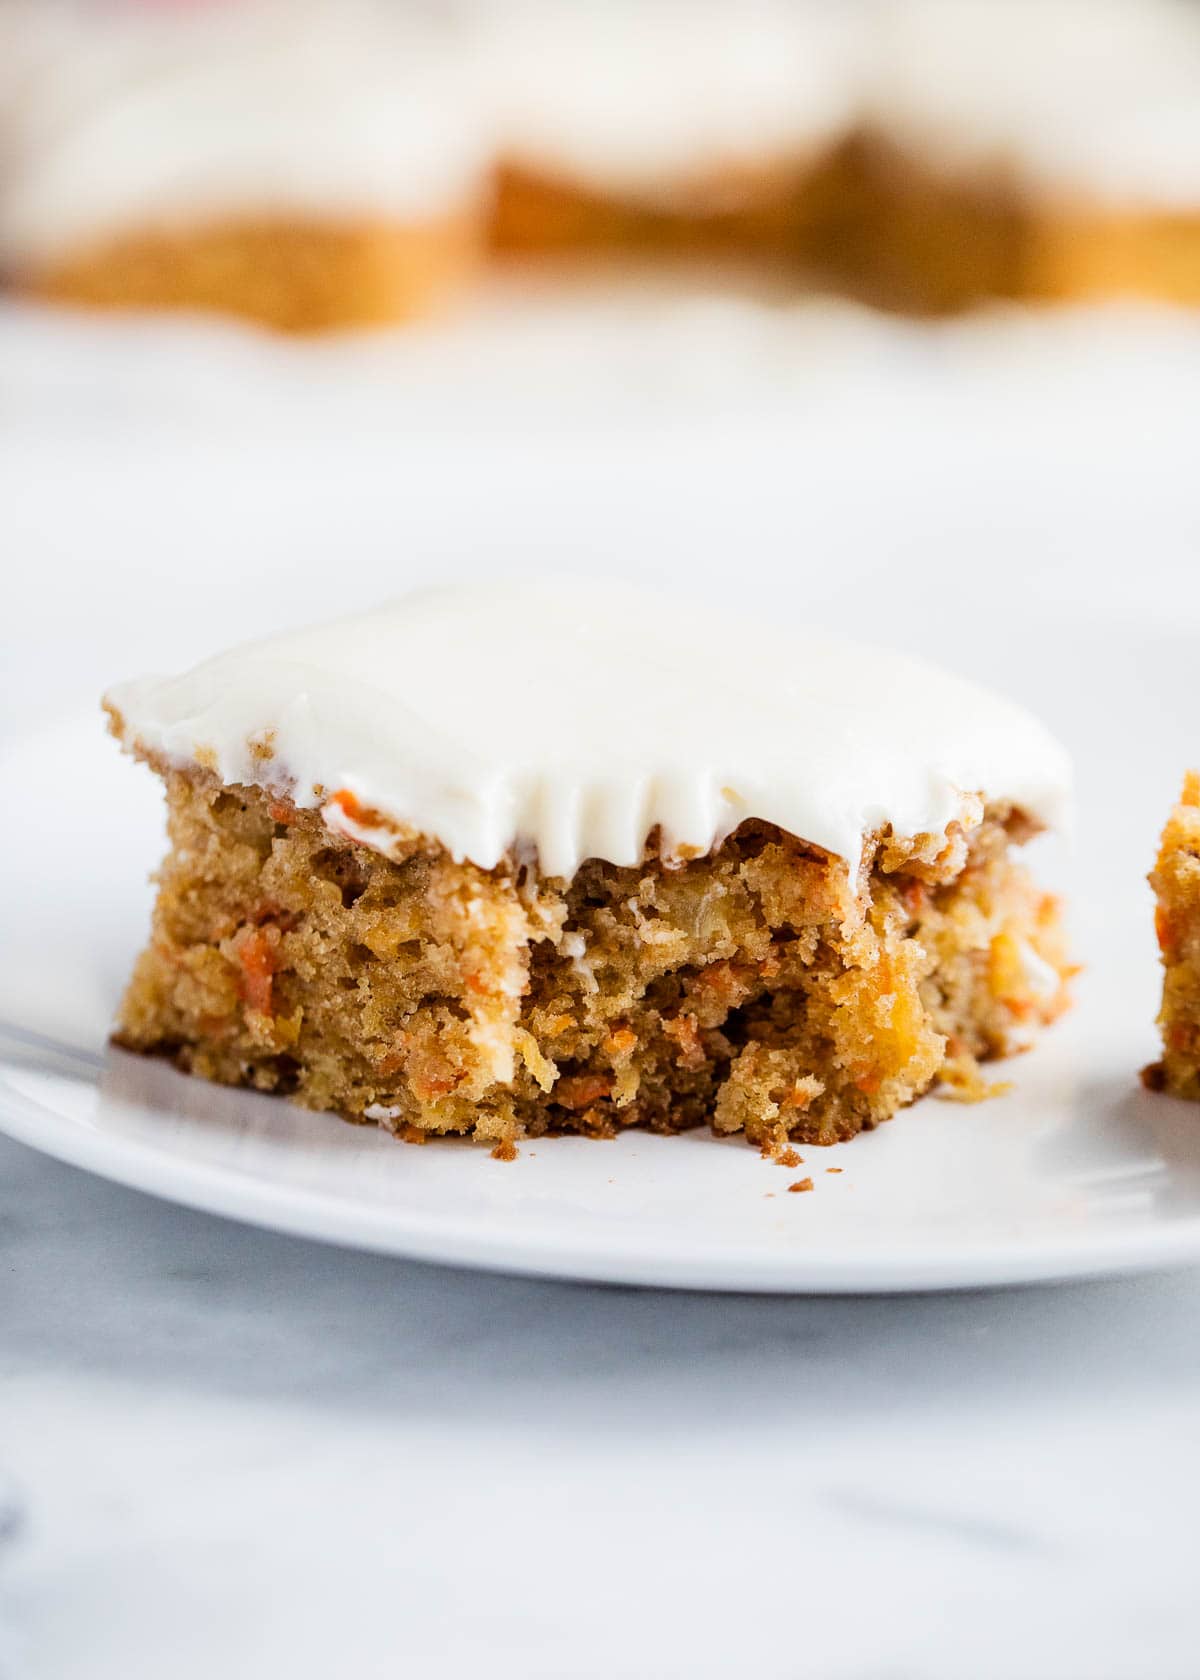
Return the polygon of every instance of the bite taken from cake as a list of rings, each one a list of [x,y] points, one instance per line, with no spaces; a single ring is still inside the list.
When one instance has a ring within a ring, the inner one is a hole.
[[[170,837],[150,935],[120,1009],[116,1041],[222,1083],[251,1086],[416,1139],[467,1133],[509,1155],[524,1136],[709,1126],[767,1149],[843,1140],[886,1119],[935,1085],[964,1098],[987,1093],[980,1064],[1015,1051],[1066,1007],[1069,972],[1058,904],[1016,861],[1017,847],[1064,814],[1071,779],[1063,748],[1020,707],[908,657],[827,636],[802,623],[750,621],[621,583],[542,579],[428,590],[361,616],[239,647],[182,675],[123,683],[105,698],[114,734],[165,779]]]

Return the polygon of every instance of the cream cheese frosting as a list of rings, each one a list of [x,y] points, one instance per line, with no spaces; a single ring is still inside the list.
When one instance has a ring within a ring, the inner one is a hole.
[[[528,167],[606,192],[655,201],[685,197],[714,172],[767,167],[809,157],[845,132],[862,94],[864,19],[858,9],[822,1],[749,0],[737,6],[701,0],[682,6],[665,0],[612,0],[605,5],[511,6],[495,10],[481,31],[480,53],[496,109],[497,142],[503,156]]]
[[[1200,13],[1179,0],[906,0],[881,12],[866,112],[874,129],[945,174],[1001,176],[1015,186],[1113,207],[1193,211],[1200,205]]]
[[[12,266],[43,261],[118,230],[240,215],[376,216],[406,223],[444,218],[484,191],[492,156],[486,122],[475,108],[449,40],[364,0],[329,6],[306,0],[209,0],[203,4],[154,7],[122,0],[39,0],[33,5],[10,2],[0,8],[0,257]]]
[[[247,644],[177,676],[152,676],[120,685],[109,693],[125,742],[180,766],[204,764],[224,780],[286,792],[300,806],[321,809],[329,826],[386,852],[394,823],[436,838],[456,857],[489,869],[514,850],[535,847],[544,873],[569,877],[589,856],[634,865],[651,830],[660,825],[668,852],[707,851],[747,818],[764,819],[857,865],[865,836],[886,825],[905,838],[979,820],[982,798],[1010,801],[1048,827],[1062,820],[1071,776],[1065,751],[1034,717],[1005,699],[905,655],[844,641],[800,623],[752,621],[626,583],[529,579],[427,589],[365,614]]]

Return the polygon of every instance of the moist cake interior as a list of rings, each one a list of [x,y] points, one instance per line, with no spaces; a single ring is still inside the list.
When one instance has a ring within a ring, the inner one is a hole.
[[[285,1093],[303,1105],[381,1124],[415,1142],[435,1133],[469,1133],[510,1155],[520,1138],[560,1130],[606,1136],[633,1125],[671,1133],[706,1123],[772,1151],[792,1140],[832,1144],[886,1119],[936,1083],[965,1098],[987,1093],[978,1065],[1020,1047],[1029,1025],[1050,1020],[1064,1007],[1066,968],[1057,900],[1039,891],[1010,854],[1034,826],[1009,805],[990,806],[976,826],[900,843],[885,831],[870,838],[857,881],[844,862],[765,823],[748,820],[708,855],[665,859],[653,834],[641,865],[621,868],[592,858],[570,879],[541,877],[532,852],[484,871],[417,833],[394,841],[392,857],[332,832],[320,815],[259,789],[157,764],[166,779],[171,849],[161,870],[152,931],[121,1008],[117,1041],[219,1082]]]

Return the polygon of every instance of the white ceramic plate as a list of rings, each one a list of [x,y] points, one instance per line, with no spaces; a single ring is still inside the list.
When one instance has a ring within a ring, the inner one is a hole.
[[[1162,811],[1149,812],[1112,843],[1110,896],[1080,934],[1091,962],[1076,1011],[1027,1056],[999,1072],[1016,1082],[1011,1094],[971,1108],[929,1098],[877,1132],[831,1150],[803,1149],[803,1167],[782,1170],[737,1141],[628,1135],[617,1141],[541,1140],[504,1165],[468,1144],[410,1145],[266,1098],[212,1088],[157,1064],[104,1049],[105,1027],[147,920],[146,876],[162,846],[157,787],[146,773],[120,760],[97,720],[85,717],[6,751],[0,772],[21,816],[0,835],[0,879],[21,889],[7,912],[0,1007],[0,1128],[25,1143],[86,1169],[171,1200],[306,1236],[431,1260],[614,1283],[770,1291],[888,1291],[976,1286],[1111,1273],[1200,1259],[1200,1111],[1139,1090],[1136,1069],[1152,1052],[1155,966],[1147,899],[1136,864]],[[795,1195],[788,1184],[809,1175],[814,1191]]]

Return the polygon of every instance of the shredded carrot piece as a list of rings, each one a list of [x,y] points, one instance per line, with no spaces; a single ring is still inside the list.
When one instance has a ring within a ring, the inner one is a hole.
[[[1158,943],[1162,952],[1169,957],[1173,955],[1176,944],[1176,932],[1172,919],[1163,906],[1158,905],[1155,912],[1155,927]]]
[[[266,1015],[272,1012],[273,975],[278,967],[274,948],[264,933],[258,928],[245,926],[234,936],[233,945],[241,969],[239,988],[242,998],[251,1010]]]
[[[583,1110],[598,1100],[610,1096],[612,1083],[607,1077],[597,1074],[578,1074],[560,1079],[553,1089],[553,1097],[556,1102],[572,1110]]]
[[[630,1054],[638,1044],[637,1036],[629,1027],[623,1027],[612,1030],[606,1037],[604,1041],[604,1048],[610,1055],[623,1056]]]
[[[337,805],[348,819],[359,824],[365,824],[368,818],[368,814],[355,795],[348,789],[339,789],[330,796],[330,802]]]

